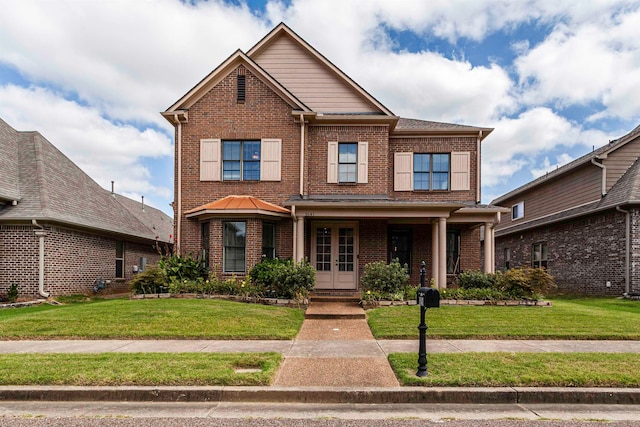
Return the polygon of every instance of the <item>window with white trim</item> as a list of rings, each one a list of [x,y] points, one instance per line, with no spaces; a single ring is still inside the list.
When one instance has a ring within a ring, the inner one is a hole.
[[[223,222],[223,270],[225,273],[238,272],[245,272],[246,265],[245,261],[246,243],[246,222],[240,221],[234,222]]]
[[[200,143],[200,181],[281,181],[281,139],[269,138],[263,138],[259,140],[222,140],[218,138],[202,139]]]
[[[547,262],[548,254],[547,243],[534,243],[532,246],[532,268],[547,268]]]
[[[368,142],[340,142],[328,141],[327,162],[327,183],[368,183]]]
[[[394,191],[412,191],[416,190],[439,191],[458,191],[470,189],[470,152],[433,153],[394,152]]]
[[[512,216],[512,220],[514,220],[519,219],[524,217],[524,201],[522,201],[512,206],[511,210]]]

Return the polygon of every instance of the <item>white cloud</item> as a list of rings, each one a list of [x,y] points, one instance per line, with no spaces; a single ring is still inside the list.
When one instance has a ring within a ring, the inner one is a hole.
[[[151,129],[140,130],[132,126],[116,124],[102,117],[99,110],[67,100],[46,89],[35,87],[28,89],[10,85],[0,87],[0,116],[15,129],[21,131],[38,131],[48,140],[104,188],[110,189],[110,180],[116,180],[116,192],[140,192],[165,198],[170,196],[173,190],[164,185],[152,184],[150,171],[143,163],[144,159],[168,157],[173,154],[173,143],[164,133]]]
[[[640,115],[640,99],[633,94],[640,93],[640,39],[637,35],[640,27],[640,9],[632,13],[602,17],[596,22],[586,23],[577,27],[560,25],[541,43],[516,60],[515,65],[523,85],[523,101],[532,105],[550,102],[555,102],[562,106],[581,104],[588,104],[594,102],[603,104],[606,110],[592,116],[593,120],[605,117],[618,117],[629,119]]]
[[[556,162],[552,165],[548,157],[545,158],[540,168],[532,168],[530,171],[533,179],[537,178],[562,166],[574,160],[572,156],[567,153],[563,153],[556,157]]]

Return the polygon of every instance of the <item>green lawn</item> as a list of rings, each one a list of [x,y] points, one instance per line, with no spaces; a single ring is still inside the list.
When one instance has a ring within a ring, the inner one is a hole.
[[[428,376],[421,378],[415,376],[418,365],[416,353],[396,353],[389,355],[389,360],[401,384],[408,386],[439,386],[484,387],[518,386],[555,387],[640,387],[640,355],[636,354],[570,353],[566,354],[556,353],[441,353],[428,355]]]
[[[169,385],[192,386],[198,385],[217,386],[252,386],[269,385],[281,361],[281,354],[273,353],[105,353],[101,354],[38,354],[0,355],[0,385],[74,385],[78,386],[135,385]],[[239,368],[259,369],[259,372],[235,372]]]
[[[428,326],[427,337],[432,338],[446,338],[461,339],[465,338],[522,339],[640,339],[640,302],[613,298],[558,298],[551,300],[554,306],[548,307],[519,306],[515,307],[495,306],[444,306],[427,310],[426,322]],[[420,310],[417,306],[399,306],[374,309],[367,312],[369,325],[376,339],[417,339]]]
[[[303,310],[289,308],[206,299],[152,299],[140,300],[118,299],[108,300],[104,299],[58,306],[44,305],[24,308],[0,310],[0,339],[48,339],[61,338],[84,339],[235,339],[293,339],[297,334],[304,318]]]

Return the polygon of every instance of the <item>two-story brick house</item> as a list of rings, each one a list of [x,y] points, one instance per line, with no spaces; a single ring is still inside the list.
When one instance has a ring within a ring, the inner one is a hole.
[[[480,267],[479,227],[485,225],[490,232],[504,209],[480,204],[480,143],[493,129],[399,118],[285,25],[280,24],[246,53],[238,50],[162,114],[176,128],[175,216],[177,244],[181,253],[204,253],[209,266],[223,275],[242,275],[263,257],[309,259],[317,271],[317,289],[357,290],[363,266],[371,261],[398,259],[410,265],[413,284],[418,282],[420,260],[426,260],[428,274],[441,287],[446,286],[447,274]],[[491,238],[484,243],[486,252],[492,254]],[[490,256],[484,267],[490,271],[493,264]]]
[[[498,269],[523,266],[544,267],[553,275],[561,291],[576,293],[617,295],[640,292],[640,269],[637,262],[640,257],[640,221],[640,125],[626,135],[607,144],[496,199],[492,203],[511,209],[511,215],[505,215],[495,231],[496,250],[495,255]]]

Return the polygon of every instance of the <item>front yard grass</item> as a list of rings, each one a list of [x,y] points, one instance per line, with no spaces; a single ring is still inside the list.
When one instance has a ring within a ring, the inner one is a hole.
[[[0,339],[201,339],[247,340],[252,339],[293,339],[297,334],[304,319],[304,310],[290,308],[205,299],[155,299],[135,300],[123,299],[99,300],[87,302],[74,302],[60,306],[43,305],[25,308],[0,310]]]
[[[427,310],[426,321],[428,327],[427,338],[446,339],[599,339],[640,340],[640,301],[611,298],[579,298],[553,298],[551,307],[514,306],[445,306]],[[417,339],[420,310],[417,306],[398,306],[374,309],[367,312],[369,325],[376,339]]]
[[[428,376],[421,378],[416,376],[418,355],[414,353],[395,353],[389,355],[389,361],[401,384],[405,386],[450,386],[473,387],[640,387],[640,355],[620,353],[613,354],[593,353],[442,353],[428,354]]]
[[[281,361],[281,356],[277,353],[115,353],[90,354],[6,354],[0,355],[0,385],[63,385],[86,386],[160,385],[187,386],[254,386],[269,385]],[[245,369],[250,368],[261,370],[257,372],[236,373],[237,368]]]

